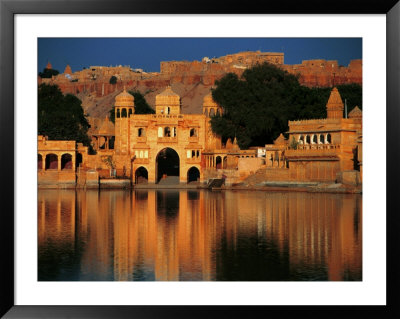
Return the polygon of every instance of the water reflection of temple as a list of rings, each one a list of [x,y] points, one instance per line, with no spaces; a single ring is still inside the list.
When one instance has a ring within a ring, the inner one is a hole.
[[[179,191],[92,191],[80,192],[61,190],[39,190],[38,210],[39,252],[54,249],[59,252],[58,247],[68,247],[69,254],[79,251],[80,265],[80,280],[219,280],[224,277],[221,273],[221,262],[236,262],[226,258],[239,258],[246,248],[243,243],[254,242],[269,255],[271,246],[281,258],[289,261],[288,280],[296,280],[298,273],[308,269],[318,269],[320,278],[331,280],[361,279],[361,197],[351,195],[294,193]]]

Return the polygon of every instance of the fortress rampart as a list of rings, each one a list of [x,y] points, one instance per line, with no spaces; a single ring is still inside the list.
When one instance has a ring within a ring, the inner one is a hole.
[[[125,85],[129,87],[143,86],[154,89],[160,88],[177,83],[188,85],[200,83],[206,86],[212,86],[219,79],[229,72],[235,73],[239,76],[248,68],[258,63],[268,62],[276,65],[290,73],[298,76],[301,84],[310,87],[328,87],[352,83],[362,84],[362,60],[352,60],[348,66],[340,66],[337,61],[320,59],[304,61],[300,64],[290,65],[284,64],[284,53],[272,52],[248,51],[215,58],[204,57],[201,61],[161,61],[160,66],[160,72],[147,73],[140,69],[133,69],[128,66],[107,67],[103,66],[92,66],[71,74],[71,69],[67,66],[68,71],[49,79],[39,79],[39,84],[43,82],[57,84],[64,93],[76,94],[84,91],[94,93],[99,97],[107,95],[119,90]],[[109,84],[111,76],[117,77],[117,84]]]

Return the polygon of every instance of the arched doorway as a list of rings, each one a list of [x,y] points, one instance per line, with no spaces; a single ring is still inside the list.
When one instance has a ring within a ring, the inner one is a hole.
[[[58,158],[56,154],[47,154],[46,157],[46,164],[45,169],[58,169]]]
[[[63,154],[61,158],[61,169],[72,169],[72,155],[70,154]]]
[[[222,160],[220,156],[217,156],[215,161],[216,167],[216,169],[221,169],[222,167]]]
[[[135,184],[147,184],[148,182],[148,173],[147,169],[143,167],[140,167],[136,170],[135,175]]]
[[[195,167],[192,167],[188,170],[187,175],[187,183],[195,182],[199,182],[200,178],[200,173],[199,169]]]
[[[180,161],[179,156],[177,152],[171,148],[163,148],[158,154],[156,160],[157,183],[161,182],[161,179],[164,183],[171,184],[175,184],[179,183],[179,177]]]

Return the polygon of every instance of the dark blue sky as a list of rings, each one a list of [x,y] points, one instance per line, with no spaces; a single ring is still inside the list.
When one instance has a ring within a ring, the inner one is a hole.
[[[217,57],[242,51],[283,52],[285,56],[285,64],[299,64],[303,60],[315,59],[338,60],[339,64],[347,66],[352,59],[362,59],[362,38],[357,38],[38,38],[38,71],[42,71],[49,60],[52,64],[53,68],[63,72],[66,64],[69,64],[74,72],[91,65],[129,65],[133,68],[140,68],[146,71],[160,72],[160,61],[181,60],[200,60],[204,57]]]

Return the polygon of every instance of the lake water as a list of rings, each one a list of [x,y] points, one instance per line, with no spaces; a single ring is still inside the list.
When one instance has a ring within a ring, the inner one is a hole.
[[[362,280],[362,195],[305,193],[300,192],[226,191],[186,190],[92,190],[83,191],[66,190],[38,190],[38,277],[40,281],[245,281],[335,281]]]

